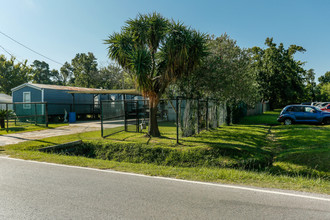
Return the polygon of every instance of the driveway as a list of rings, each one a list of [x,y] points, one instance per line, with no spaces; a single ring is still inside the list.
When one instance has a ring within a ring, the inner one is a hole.
[[[70,124],[67,126],[60,127],[52,129],[48,129],[37,131],[26,132],[20,133],[16,133],[5,135],[0,136],[0,146],[8,145],[11,144],[15,144],[26,141],[33,140],[43,139],[44,138],[57,136],[66,135],[91,131],[99,130],[101,129],[101,125],[100,121],[95,121],[91,122],[78,122]],[[117,120],[119,121],[112,121],[104,124],[104,128],[112,128],[116,127],[123,126],[123,121],[121,120]]]

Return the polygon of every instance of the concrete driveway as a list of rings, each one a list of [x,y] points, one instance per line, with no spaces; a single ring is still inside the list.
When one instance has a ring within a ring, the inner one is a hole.
[[[90,122],[78,122],[70,124],[67,126],[60,127],[52,129],[48,129],[37,131],[26,132],[20,133],[16,133],[5,135],[0,136],[0,146],[8,145],[11,144],[15,144],[26,141],[33,140],[43,139],[44,138],[57,136],[66,135],[91,131],[100,130],[101,128],[101,122],[99,121],[94,121]],[[123,120],[119,120],[115,121],[110,121],[104,124],[104,128],[112,128],[116,127],[123,126]]]

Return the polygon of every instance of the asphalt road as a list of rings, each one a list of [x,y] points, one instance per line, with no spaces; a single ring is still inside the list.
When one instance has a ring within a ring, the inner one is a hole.
[[[222,185],[176,180],[109,171],[105,171],[75,167],[11,159],[0,157],[0,219],[330,219],[330,196],[291,192],[293,191],[278,191],[240,187],[228,185]]]

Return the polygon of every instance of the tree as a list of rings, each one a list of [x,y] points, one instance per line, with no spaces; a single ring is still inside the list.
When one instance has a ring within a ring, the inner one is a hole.
[[[325,76],[320,76],[318,79],[318,80],[320,83],[321,84],[330,83],[330,71],[328,71],[323,75]]]
[[[71,62],[72,71],[75,79],[75,83],[74,81],[75,86],[87,87],[88,88],[93,88],[97,87],[97,80],[95,80],[95,77],[98,73],[97,64],[97,60],[92,52],[88,52],[88,54],[82,53],[77,53],[75,57]]]
[[[190,86],[181,86],[181,90],[185,88],[191,88],[190,91],[186,91],[187,94],[197,91],[204,96],[211,97],[224,101],[236,103],[240,101],[243,101],[248,104],[254,104],[258,96],[258,86],[255,73],[250,68],[251,61],[250,56],[247,50],[242,49],[237,45],[235,40],[231,39],[227,34],[225,34],[218,37],[211,36],[208,41],[209,54],[204,60],[203,64],[194,73],[194,77],[190,77],[191,81]],[[188,81],[190,79],[183,79]]]
[[[278,47],[273,41],[273,38],[267,38],[264,44],[269,47],[266,49],[262,49],[258,47],[253,47],[251,50],[254,56],[254,60],[253,67],[256,72],[259,85],[260,85],[260,89],[263,100],[269,100],[271,109],[292,103],[296,103],[302,101],[304,97],[304,75],[305,71],[302,67],[304,63],[299,61],[294,60],[294,54],[297,52],[304,52],[305,50],[302,46],[292,45],[286,50],[281,42]]]
[[[30,78],[31,68],[27,66],[27,60],[23,63],[15,63],[15,58],[13,57],[9,60],[8,61],[4,55],[0,55],[0,91],[5,93],[6,94],[11,94],[11,89],[29,81]]]
[[[320,87],[320,96],[321,100],[328,101],[330,100],[330,82],[328,83],[323,83]]]
[[[35,60],[31,66],[32,68],[32,77],[33,83],[48,84],[61,84],[61,77],[58,71],[54,69],[52,70],[49,69],[49,64],[44,61]]]
[[[305,80],[306,78],[306,100],[308,100],[312,102],[316,100],[316,93],[317,91],[315,79],[315,74],[314,69],[309,69],[311,70],[306,71]]]
[[[101,87],[104,89],[133,89],[134,87],[134,83],[131,76],[118,66],[110,64],[106,67],[104,67],[100,68],[99,73],[99,87]]]
[[[71,65],[67,62],[65,62],[63,66],[60,68],[60,72],[62,80],[62,83],[63,85],[74,84],[73,71],[73,69]]]
[[[200,64],[202,59],[206,54],[205,39],[204,35],[183,25],[182,23],[170,21],[157,13],[144,15],[140,14],[136,18],[128,20],[120,33],[115,33],[109,36],[109,39],[105,40],[105,44],[108,44],[109,57],[114,60],[126,71],[133,75],[137,84],[138,88],[149,101],[149,135],[154,136],[160,136],[156,117],[158,104],[160,99],[167,87],[181,77],[190,73]]]
[[[250,105],[254,105],[259,98],[258,85],[255,72],[251,68],[251,58],[248,50],[242,49],[237,45],[235,40],[232,39],[226,34],[219,37],[210,36],[207,42],[209,50],[208,56],[204,59],[202,64],[191,76],[182,78],[178,83],[178,92],[185,96],[204,97],[215,98],[226,103],[228,108],[228,115],[230,115],[234,106],[238,106],[240,102]]]

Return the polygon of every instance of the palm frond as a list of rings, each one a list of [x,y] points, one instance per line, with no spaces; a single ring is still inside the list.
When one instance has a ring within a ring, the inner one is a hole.
[[[115,33],[112,35],[110,35],[108,39],[104,41],[104,43],[109,45],[108,48],[108,54],[109,58],[114,60],[118,62],[123,68],[128,68],[129,66],[130,60],[129,62],[130,55],[134,49],[133,44],[133,38],[128,33],[124,32],[120,33]]]

